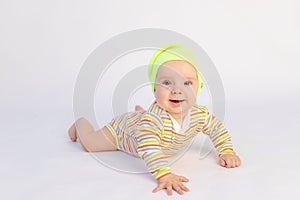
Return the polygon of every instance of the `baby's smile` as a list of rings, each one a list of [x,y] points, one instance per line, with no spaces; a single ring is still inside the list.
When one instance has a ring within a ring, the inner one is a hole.
[[[185,100],[184,99],[180,100],[176,99],[169,99],[169,100],[172,104],[174,106],[181,106],[181,105]]]
[[[184,100],[177,100],[173,99],[175,100],[171,99],[170,100],[171,102],[176,103],[180,103],[186,100],[182,99]]]

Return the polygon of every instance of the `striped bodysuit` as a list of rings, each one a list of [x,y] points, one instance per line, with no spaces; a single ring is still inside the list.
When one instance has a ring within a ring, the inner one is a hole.
[[[168,112],[159,106],[156,101],[155,101],[147,111],[132,112],[126,113],[115,118],[106,126],[114,136],[118,149],[140,158],[144,161],[151,174],[158,180],[164,176],[171,173],[170,168],[168,165],[167,157],[173,155],[184,148],[199,132],[201,132],[209,136],[216,149],[219,154],[234,153],[233,147],[230,136],[228,132],[220,121],[208,111],[207,107],[195,105],[189,111],[189,115],[185,117],[184,121],[187,121],[188,125],[184,130],[177,132],[175,131],[172,120]]]

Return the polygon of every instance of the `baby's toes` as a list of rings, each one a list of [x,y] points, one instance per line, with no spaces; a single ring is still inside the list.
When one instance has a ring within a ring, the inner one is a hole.
[[[68,132],[69,136],[71,140],[71,141],[76,142],[77,139],[76,130],[75,122],[70,128]]]
[[[140,111],[144,110],[140,105],[136,105],[135,107],[135,111]]]

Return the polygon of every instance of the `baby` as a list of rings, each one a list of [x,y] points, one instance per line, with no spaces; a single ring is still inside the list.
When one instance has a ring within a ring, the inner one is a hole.
[[[196,100],[203,86],[203,80],[199,70],[199,65],[197,61],[190,50],[180,45],[171,45],[156,52],[152,58],[149,68],[148,73],[151,82],[155,100],[150,106],[147,111],[137,107],[139,111],[126,113],[120,116],[115,117],[112,121],[97,132],[86,119],[82,118],[78,119],[69,129],[69,136],[74,143],[78,139],[85,150],[91,152],[120,150],[141,158],[145,163],[149,171],[158,182],[158,186],[152,192],[156,192],[163,189],[167,190],[168,195],[172,195],[173,190],[181,195],[190,190],[182,183],[190,181],[186,177],[174,174],[169,167],[167,157],[175,154],[184,148],[197,134],[201,132],[209,136],[219,156],[220,165],[228,168],[232,168],[240,166],[241,162],[234,150],[229,133],[217,118],[211,114],[206,107],[202,106],[196,105]]]

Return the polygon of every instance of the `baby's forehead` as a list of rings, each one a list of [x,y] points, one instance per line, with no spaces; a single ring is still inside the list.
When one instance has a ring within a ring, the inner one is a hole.
[[[185,61],[169,61],[160,66],[158,72],[157,77],[179,77],[192,79],[197,78],[197,73],[193,65]]]

